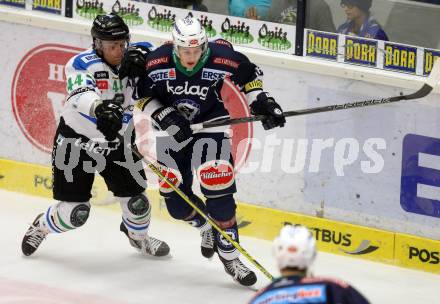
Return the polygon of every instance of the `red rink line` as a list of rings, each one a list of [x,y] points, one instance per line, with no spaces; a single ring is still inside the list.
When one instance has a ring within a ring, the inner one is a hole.
[[[78,304],[127,304],[127,302],[122,302],[96,295],[70,291],[61,288],[51,287],[45,285],[23,281],[18,281],[0,278],[0,304]]]

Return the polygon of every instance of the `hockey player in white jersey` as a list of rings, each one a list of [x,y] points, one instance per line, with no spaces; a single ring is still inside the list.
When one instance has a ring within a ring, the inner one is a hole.
[[[147,55],[152,47],[150,43],[142,43],[129,46],[129,29],[121,17],[114,14],[96,16],[91,31],[93,39],[93,48],[85,51],[70,59],[65,68],[68,95],[62,113],[55,137],[52,155],[53,187],[53,198],[58,201],[49,207],[45,212],[38,215],[24,236],[22,243],[23,254],[27,256],[33,254],[49,233],[60,233],[75,229],[85,224],[89,216],[91,191],[96,171],[103,177],[109,190],[119,199],[122,211],[122,220],[120,229],[128,238],[131,245],[145,255],[160,256],[168,256],[169,248],[166,243],[148,235],[151,213],[151,206],[144,192],[146,187],[146,177],[138,158],[125,148],[126,145],[118,140],[118,134],[123,135],[126,141],[134,141],[131,131],[133,105],[131,97],[133,91],[129,78],[119,77],[118,69],[127,48],[135,49]]]

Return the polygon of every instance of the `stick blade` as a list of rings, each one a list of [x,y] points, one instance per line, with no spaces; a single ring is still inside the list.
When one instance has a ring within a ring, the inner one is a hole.
[[[440,80],[440,59],[437,59],[434,63],[434,65],[428,78],[426,82],[426,84],[433,88],[433,89],[439,84]]]

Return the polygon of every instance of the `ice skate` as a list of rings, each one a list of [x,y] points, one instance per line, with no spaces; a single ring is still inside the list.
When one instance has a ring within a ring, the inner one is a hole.
[[[25,256],[29,256],[33,254],[38,248],[41,244],[49,232],[45,229],[41,227],[40,220],[42,219],[43,213],[38,215],[34,221],[28,229],[22,241],[22,251]]]
[[[236,258],[232,260],[226,260],[220,257],[220,259],[224,265],[225,272],[232,276],[235,281],[244,286],[250,286],[256,283],[257,279],[257,278],[254,272],[252,271],[239,260],[239,258]]]
[[[206,258],[212,258],[216,250],[214,239],[214,236],[211,225],[209,225],[209,229],[203,230],[200,231],[200,235],[202,239],[201,242],[201,251],[202,255]]]
[[[136,249],[144,255],[148,256],[152,256],[161,257],[168,255],[170,251],[170,249],[167,243],[153,237],[149,236],[144,240],[136,240],[130,237],[129,233],[125,225],[122,222],[120,226],[120,230],[126,235],[129,240],[130,245]]]

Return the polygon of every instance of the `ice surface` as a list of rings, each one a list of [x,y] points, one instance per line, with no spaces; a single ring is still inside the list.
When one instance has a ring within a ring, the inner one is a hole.
[[[111,304],[134,303],[222,303],[247,303],[255,291],[237,285],[224,271],[219,259],[205,260],[200,253],[198,230],[181,223],[157,220],[153,217],[150,234],[168,242],[171,248],[172,257],[167,259],[145,258],[131,248],[125,236],[119,232],[120,213],[100,207],[93,207],[88,221],[83,228],[60,235],[50,234],[32,257],[23,257],[20,249],[22,237],[37,214],[45,211],[51,200],[0,190],[0,303],[73,303],[106,303]],[[323,253],[319,253],[314,269],[315,274],[340,278],[354,285],[374,303],[440,303],[440,276],[362,260]],[[241,242],[244,248],[274,276],[278,275],[271,253],[271,242],[242,237]],[[263,274],[258,273],[257,289],[269,283]]]

